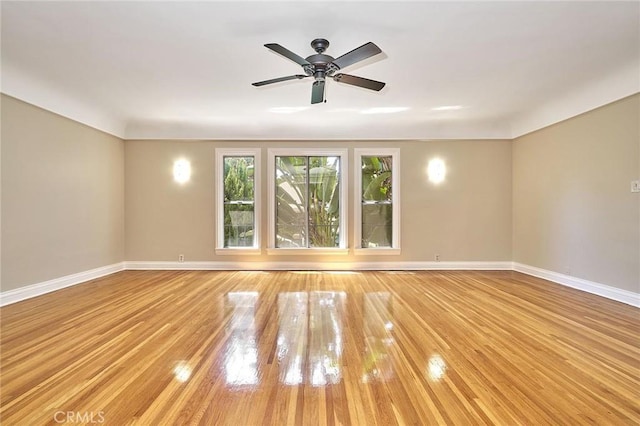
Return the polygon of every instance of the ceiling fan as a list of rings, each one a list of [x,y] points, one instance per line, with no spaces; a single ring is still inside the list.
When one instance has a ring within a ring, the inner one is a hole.
[[[253,86],[261,86],[285,81],[310,77],[314,78],[312,89],[311,103],[314,104],[323,102],[324,96],[325,78],[330,77],[339,82],[372,90],[379,91],[384,87],[385,83],[356,76],[335,72],[348,66],[383,52],[374,43],[369,42],[335,59],[323,53],[330,44],[326,39],[318,38],[311,41],[311,47],[317,52],[305,59],[276,43],[264,44],[267,48],[301,65],[305,74],[299,74],[252,83]]]

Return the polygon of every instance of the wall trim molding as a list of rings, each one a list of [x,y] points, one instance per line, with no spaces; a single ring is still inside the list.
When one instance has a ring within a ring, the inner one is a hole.
[[[640,294],[599,283],[567,275],[524,264],[513,262],[513,270],[519,272],[547,280],[559,284],[573,288],[592,294],[600,296],[627,304],[640,308]]]
[[[0,306],[4,306],[48,293],[108,275],[124,270],[125,268],[124,262],[120,262],[114,264],[108,265],[85,271],[45,281],[31,285],[4,292],[0,292]]]
[[[533,276],[640,308],[640,294],[599,283],[582,279],[524,264],[508,261],[463,261],[439,262],[399,261],[379,262],[373,261],[351,262],[323,262],[275,261],[261,262],[239,261],[203,261],[185,262],[163,261],[125,261],[38,283],[24,287],[0,293],[0,306],[4,306],[125,270],[298,270],[339,271],[350,270],[511,270]]]
[[[373,261],[367,262],[338,262],[296,261],[272,261],[264,262],[242,261],[197,261],[193,262],[155,261],[126,261],[124,269],[131,270],[299,270],[337,271],[344,270],[512,270],[512,262],[508,261],[482,262],[465,261],[443,262],[428,262],[408,261],[402,262],[398,261],[384,262]]]

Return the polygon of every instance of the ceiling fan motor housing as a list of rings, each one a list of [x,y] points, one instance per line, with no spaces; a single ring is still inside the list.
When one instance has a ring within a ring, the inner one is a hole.
[[[317,54],[307,57],[306,61],[312,65],[304,67],[305,72],[309,75],[313,75],[317,81],[320,77],[323,81],[325,76],[330,76],[339,69],[331,63],[335,59],[330,56],[322,54]]]
[[[338,70],[339,68],[333,64],[334,58],[323,53],[329,47],[329,41],[320,37],[311,41],[311,46],[317,53],[304,59],[313,66],[302,66],[308,75],[313,76],[316,81],[324,81],[326,76],[330,76]]]

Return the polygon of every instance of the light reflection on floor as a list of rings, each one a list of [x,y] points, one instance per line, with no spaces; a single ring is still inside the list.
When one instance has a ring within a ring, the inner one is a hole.
[[[392,306],[392,295],[388,292],[377,292],[364,294],[364,328],[365,332],[363,370],[362,377],[362,382],[367,383],[374,381],[388,381],[394,376],[392,360],[389,351],[395,341],[392,334],[393,327]]]
[[[445,376],[446,368],[446,364],[442,357],[438,354],[433,354],[428,361],[428,365],[427,369],[428,377],[432,382],[437,382],[441,380]]]
[[[294,292],[280,293],[278,297],[279,325],[277,351],[280,382],[287,385],[306,383],[316,386],[338,383],[342,377],[342,319],[346,294],[342,292],[331,292],[316,291],[312,292]]]
[[[342,378],[345,331],[343,326],[347,299],[346,292],[324,291],[282,292],[277,294],[278,329],[275,356],[278,368],[278,379],[281,384],[291,386],[306,384],[314,387],[339,384]],[[227,385],[240,388],[259,386],[260,378],[255,314],[260,296],[258,292],[231,292],[226,294],[224,306],[230,317],[226,328],[228,336],[223,367]],[[384,382],[395,378],[393,354],[396,342],[393,309],[393,295],[389,292],[369,292],[354,297],[362,297],[362,334],[364,338],[361,349],[361,383]],[[425,361],[425,378],[433,382],[441,380],[446,372],[446,363],[440,354],[431,354]],[[175,368],[174,373],[178,381],[186,381],[191,373],[186,364]]]
[[[256,306],[259,296],[258,292],[235,292],[226,294],[225,308],[232,310],[231,317],[228,328],[229,338],[225,354],[224,369],[227,385],[237,386],[258,385],[258,360],[255,317]]]
[[[187,361],[180,361],[174,366],[173,373],[177,381],[183,383],[188,381],[191,376],[192,370]]]

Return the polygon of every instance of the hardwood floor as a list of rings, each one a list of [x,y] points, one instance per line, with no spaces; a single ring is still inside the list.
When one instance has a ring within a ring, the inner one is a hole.
[[[384,425],[402,424],[597,425],[640,424],[640,309],[514,272],[279,272],[127,271],[1,308],[1,421],[3,425],[30,425],[70,423],[165,425],[176,424],[240,425],[327,424]]]

